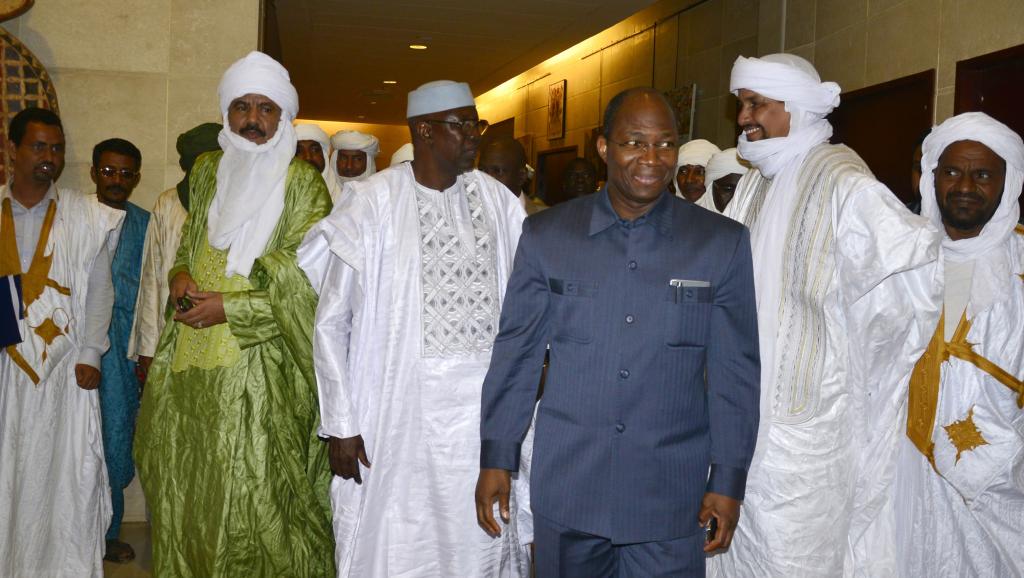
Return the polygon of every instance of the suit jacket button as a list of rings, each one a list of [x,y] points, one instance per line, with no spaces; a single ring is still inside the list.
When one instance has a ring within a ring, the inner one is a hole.
[[[617,432],[622,433],[623,433],[625,429],[625,425],[621,423],[617,423],[615,427]]]
[[[630,372],[627,369],[623,369],[619,371],[619,377],[622,379],[626,379],[630,376]]]

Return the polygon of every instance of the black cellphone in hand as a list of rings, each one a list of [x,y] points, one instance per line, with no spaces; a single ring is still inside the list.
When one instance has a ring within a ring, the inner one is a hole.
[[[185,295],[177,300],[177,307],[179,312],[185,312],[191,309],[194,305],[190,298]]]
[[[706,529],[706,543],[712,542],[715,538],[718,529],[717,518],[711,517],[710,521]]]

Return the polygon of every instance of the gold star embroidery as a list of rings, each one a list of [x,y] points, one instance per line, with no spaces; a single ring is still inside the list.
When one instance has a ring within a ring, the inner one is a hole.
[[[65,335],[65,331],[60,328],[53,320],[52,318],[48,318],[41,324],[33,330],[46,344],[42,356],[42,360],[45,361],[48,355],[47,352],[48,346],[52,344],[55,339],[60,336]]]
[[[978,447],[989,444],[975,424],[973,418],[974,406],[972,405],[965,419],[954,422],[944,427],[951,442],[958,449],[955,461],[957,464],[963,452],[970,451]]]

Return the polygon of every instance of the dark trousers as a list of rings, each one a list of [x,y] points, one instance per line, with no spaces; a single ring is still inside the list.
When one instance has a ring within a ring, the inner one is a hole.
[[[534,534],[536,578],[705,578],[704,532],[697,532],[691,536],[672,540],[631,544],[613,544],[609,539],[585,533],[562,526],[534,513]]]

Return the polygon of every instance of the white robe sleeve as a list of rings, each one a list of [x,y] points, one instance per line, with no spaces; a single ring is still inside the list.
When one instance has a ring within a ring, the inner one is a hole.
[[[361,434],[355,405],[355,399],[349,366],[349,347],[351,338],[353,313],[362,299],[362,293],[357,280],[358,273],[341,259],[332,256],[325,271],[316,316],[314,334],[314,360],[321,416],[321,435],[343,439]]]
[[[165,309],[160,301],[160,284],[159,275],[166,275],[167,270],[160,267],[160,251],[158,239],[160,226],[157,213],[154,211],[151,217],[151,225],[147,228],[143,252],[143,260],[132,328],[127,351],[127,358],[137,361],[139,356],[154,357],[159,336],[160,317]]]

